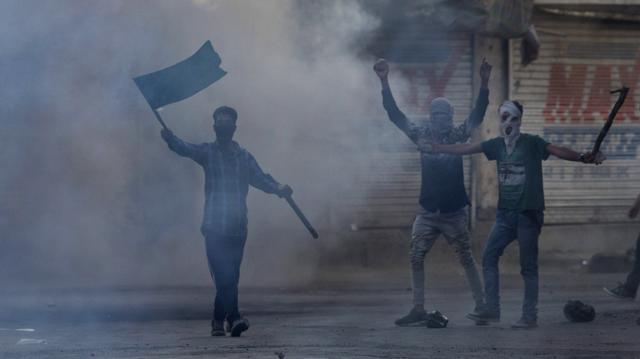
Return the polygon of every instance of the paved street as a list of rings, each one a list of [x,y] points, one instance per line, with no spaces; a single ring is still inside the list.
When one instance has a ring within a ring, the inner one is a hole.
[[[429,282],[428,309],[436,308],[450,317],[450,323],[447,329],[397,328],[392,322],[409,308],[410,294],[406,287],[404,277],[364,273],[352,278],[320,281],[311,288],[245,288],[241,290],[242,309],[251,322],[252,328],[241,338],[211,338],[209,331],[211,289],[204,287],[89,289],[5,289],[0,300],[0,358],[176,358],[199,357],[236,358],[277,358],[276,352],[288,358],[529,358],[640,358],[640,327],[636,323],[640,310],[637,302],[619,301],[604,295],[601,286],[621,278],[621,274],[573,274],[545,273],[542,279],[540,314],[540,328],[532,330],[512,330],[509,325],[517,319],[521,293],[519,277],[508,275],[503,284],[503,320],[499,325],[477,327],[463,316],[471,307],[471,301],[462,276],[453,274],[434,278]],[[598,312],[596,322],[584,324],[569,324],[562,315],[562,306],[567,299],[580,299],[595,306]],[[16,344],[22,339],[36,339],[33,343]],[[35,331],[15,331],[28,328]]]

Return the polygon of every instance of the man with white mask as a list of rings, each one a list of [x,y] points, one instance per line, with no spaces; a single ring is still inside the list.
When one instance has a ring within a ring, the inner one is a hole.
[[[413,298],[413,307],[409,313],[394,322],[399,326],[409,326],[426,325],[427,314],[424,308],[424,294],[425,282],[424,263],[425,257],[441,234],[455,250],[459,260],[465,271],[477,308],[482,308],[484,301],[481,280],[471,250],[471,242],[468,227],[468,199],[464,184],[463,162],[461,156],[421,153],[421,182],[420,200],[421,210],[414,220],[410,245],[410,257],[412,276]],[[383,58],[376,62],[374,69],[381,81],[382,89],[383,105],[391,121],[417,145],[430,141],[441,143],[465,143],[469,138],[472,131],[482,123],[488,103],[488,83],[492,67],[483,59],[480,69],[481,86],[475,106],[468,118],[459,126],[454,126],[453,119],[454,110],[450,101],[442,97],[435,98],[430,104],[430,120],[423,125],[418,125],[409,120],[397,106],[390,89],[388,79],[389,65]]]
[[[506,145],[507,154],[511,155],[515,147],[516,142],[520,136],[520,132],[522,113],[521,109],[513,102],[506,100],[499,109],[499,113],[501,118],[500,129]]]
[[[434,143],[423,144],[420,149],[429,153],[445,153],[461,155],[479,153],[484,153],[488,160],[497,160],[499,191],[496,220],[485,246],[482,263],[485,288],[486,306],[481,310],[468,314],[467,317],[477,322],[500,322],[499,274],[498,267],[499,259],[508,245],[517,239],[519,247],[521,272],[524,282],[524,297],[521,319],[514,324],[512,328],[533,328],[537,326],[538,280],[538,239],[543,223],[544,200],[542,162],[552,155],[565,160],[586,163],[600,164],[606,158],[600,153],[579,153],[567,148],[553,145],[538,136],[519,132],[524,108],[516,101],[505,101],[499,108],[501,136],[479,143],[450,145]]]

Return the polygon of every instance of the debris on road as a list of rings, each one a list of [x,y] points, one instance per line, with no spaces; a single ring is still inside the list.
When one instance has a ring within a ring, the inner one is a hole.
[[[426,323],[428,328],[445,328],[447,325],[449,321],[447,317],[440,312],[436,310],[435,310],[428,313],[427,314],[427,318]]]
[[[565,305],[563,310],[565,316],[569,321],[574,322],[590,322],[594,320],[596,315],[595,309],[593,306],[586,304],[579,300],[569,300]]]

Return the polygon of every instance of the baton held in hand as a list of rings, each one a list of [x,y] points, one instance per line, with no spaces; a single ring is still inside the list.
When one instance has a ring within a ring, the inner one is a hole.
[[[597,138],[593,148],[592,154],[596,155],[599,151],[602,143],[613,123],[616,115],[624,103],[629,91],[629,87],[623,87],[617,90],[611,91],[611,93],[619,93],[619,97],[611,111],[607,120],[605,124],[601,130]]]
[[[317,232],[297,205],[293,199],[291,195],[284,197],[289,205],[293,210],[305,226],[310,233],[314,239],[317,239],[319,236]]]

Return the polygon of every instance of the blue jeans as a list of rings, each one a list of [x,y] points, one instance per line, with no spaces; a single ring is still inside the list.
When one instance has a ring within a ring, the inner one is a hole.
[[[498,210],[495,223],[489,236],[483,255],[483,271],[487,309],[493,313],[500,314],[499,277],[499,260],[507,246],[512,242],[517,239],[519,247],[521,274],[524,281],[524,299],[522,309],[523,313],[522,318],[528,320],[537,320],[538,284],[538,239],[543,223],[543,212],[530,210],[522,212],[518,211]]]
[[[216,290],[213,319],[216,321],[222,321],[226,319],[230,322],[232,322],[240,317],[238,306],[238,287],[240,272],[240,268],[243,256],[244,247],[246,240],[246,236],[226,236],[208,235],[205,239],[207,259],[208,259],[210,273],[215,284]]]

